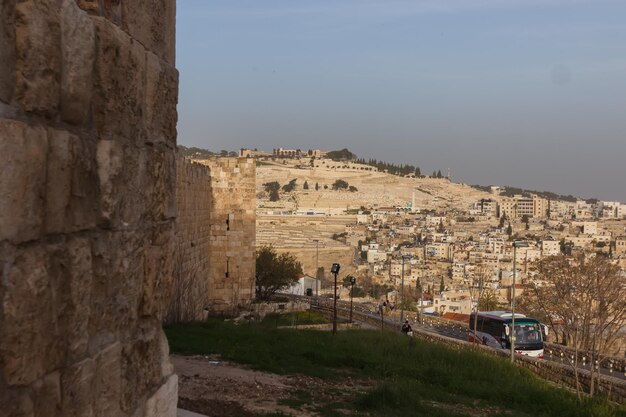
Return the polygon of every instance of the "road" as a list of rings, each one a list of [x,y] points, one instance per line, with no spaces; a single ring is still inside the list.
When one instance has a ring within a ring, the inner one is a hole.
[[[465,324],[460,322],[457,324],[451,321],[438,323],[435,319],[440,318],[425,317],[426,324],[418,324],[418,316],[413,311],[404,316],[412,323],[413,330],[432,333],[464,341],[468,341],[469,328]],[[354,313],[352,318],[359,323],[359,316],[366,316],[371,319],[380,321],[380,316],[371,304],[353,304]],[[603,366],[599,371],[601,375],[608,376],[622,380],[626,380],[626,369],[611,369]],[[571,359],[552,353],[549,349],[545,349],[545,353],[544,360],[567,364],[571,363]],[[339,299],[337,303],[338,309],[338,314],[345,318],[349,316],[350,303]],[[312,306],[316,304],[324,309],[332,308],[332,299],[316,298],[314,297],[310,299]],[[397,325],[398,331],[400,331],[401,323],[399,317],[385,317],[385,325],[390,326]],[[591,365],[579,363],[578,367],[582,369],[591,370]]]

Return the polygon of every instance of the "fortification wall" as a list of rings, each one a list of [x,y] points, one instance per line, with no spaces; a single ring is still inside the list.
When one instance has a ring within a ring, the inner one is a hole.
[[[254,297],[256,224],[256,197],[255,193],[256,167],[254,159],[244,158],[212,158],[204,162],[211,170],[211,182],[212,198],[209,263],[209,308],[216,312],[228,312],[235,306],[249,304]]]
[[[168,310],[167,321],[172,322],[188,321],[202,318],[204,309],[208,303],[210,225],[212,201],[211,184],[211,175],[209,167],[186,160],[179,155],[176,159],[176,180],[177,244],[175,252],[174,285],[171,303]]]
[[[167,342],[161,329],[161,319],[170,291],[175,233],[175,159],[178,74],[174,66],[175,0],[20,0],[3,0],[0,4],[0,260],[0,414],[6,416],[52,417],[59,416],[175,416],[177,380],[169,363]]]
[[[196,319],[206,306],[213,313],[229,313],[241,306],[249,304],[254,296],[255,258],[255,228],[256,216],[255,181],[256,169],[254,160],[245,158],[212,158],[207,160],[189,161],[179,156],[177,160],[177,214],[179,221],[178,231],[180,255],[182,264],[181,276],[185,286],[194,288],[192,298],[201,299],[200,308],[195,308]]]

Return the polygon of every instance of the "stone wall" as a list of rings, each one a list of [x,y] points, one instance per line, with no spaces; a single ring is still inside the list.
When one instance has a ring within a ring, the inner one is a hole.
[[[212,313],[231,313],[239,307],[249,304],[254,296],[256,207],[255,188],[255,177],[256,167],[253,159],[243,158],[212,158],[207,160],[189,161],[179,156],[177,160],[177,216],[179,220],[178,232],[182,266],[181,275],[201,277],[195,287],[203,287],[206,295],[202,305],[209,308]],[[201,318],[201,311],[197,311],[196,318]]]
[[[2,416],[165,416],[175,416],[177,380],[169,363],[167,342],[161,329],[161,319],[170,290],[175,233],[175,159],[178,74],[174,66],[175,0],[3,0],[0,4],[0,261],[0,408]]]
[[[203,318],[203,310],[208,304],[210,225],[212,204],[211,183],[211,175],[209,167],[191,162],[179,156],[176,161],[177,246],[175,254],[174,285],[172,298],[167,316],[167,322],[178,322],[199,319]]]

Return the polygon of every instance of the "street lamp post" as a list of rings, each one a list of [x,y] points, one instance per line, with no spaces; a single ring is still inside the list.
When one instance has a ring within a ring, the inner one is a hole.
[[[516,249],[519,247],[527,247],[529,246],[527,242],[517,241],[513,243],[513,277],[511,295],[511,306],[512,316],[510,336],[511,338],[511,346],[510,359],[512,363],[514,363],[515,347],[515,297],[516,275],[517,275],[516,268]]]
[[[350,299],[350,313],[349,320],[351,324],[353,320],[353,318],[352,320],[353,314],[353,292],[354,286],[356,282],[356,278],[353,276],[349,276],[350,284],[351,284]]]
[[[333,311],[333,327],[332,329],[333,335],[336,334],[337,328],[337,276],[339,272],[341,266],[337,263],[333,263],[332,268],[331,266],[331,271],[334,275],[334,288]]]
[[[316,285],[315,296],[317,297],[319,296],[318,289],[320,285],[319,280],[319,239],[315,239],[312,241],[316,242],[316,272],[315,270]]]
[[[424,312],[424,303],[423,305],[424,291],[423,286],[420,281],[420,324],[423,325],[424,323],[424,316],[423,318]]]
[[[400,326],[402,327],[404,320],[404,270],[405,256],[402,256],[402,264],[401,285],[401,307]]]

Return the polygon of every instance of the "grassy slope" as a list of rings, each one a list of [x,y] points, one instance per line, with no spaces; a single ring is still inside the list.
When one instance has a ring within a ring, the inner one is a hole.
[[[578,404],[574,395],[567,391],[553,387],[525,370],[512,366],[508,363],[476,352],[453,350],[443,346],[418,341],[410,346],[407,338],[398,334],[361,330],[339,332],[334,338],[330,332],[285,330],[274,329],[267,325],[235,325],[216,320],[180,325],[165,328],[172,352],[183,354],[219,354],[226,360],[250,365],[257,369],[282,374],[302,374],[323,378],[339,378],[347,376],[378,381],[377,387],[354,398],[352,406],[359,410],[360,415],[408,416],[413,415],[452,415],[451,411],[432,406],[434,402],[484,408],[495,407],[493,415],[522,416],[626,416],[626,407],[615,407],[598,400]],[[323,411],[323,415],[340,415],[332,404]]]

